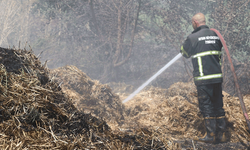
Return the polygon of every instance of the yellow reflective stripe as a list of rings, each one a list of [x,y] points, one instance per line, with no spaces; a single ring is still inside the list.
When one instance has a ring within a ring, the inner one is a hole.
[[[216,117],[206,117],[203,119],[216,119]]]
[[[221,117],[216,117],[216,119],[221,119],[226,117],[224,116],[219,116]]]
[[[192,56],[192,58],[195,58],[209,55],[221,55],[221,51],[207,51],[205,52],[197,53],[197,54]]]
[[[222,73],[218,74],[215,74],[203,76],[195,77],[195,79],[194,77],[195,81],[200,80],[204,80],[218,78],[222,78]]]
[[[199,68],[200,76],[203,76],[204,75],[203,70],[202,61],[201,57],[196,58],[198,59],[198,64]]]
[[[181,48],[182,56],[183,54],[186,55],[188,57],[190,56],[188,54],[184,49],[182,45]]]

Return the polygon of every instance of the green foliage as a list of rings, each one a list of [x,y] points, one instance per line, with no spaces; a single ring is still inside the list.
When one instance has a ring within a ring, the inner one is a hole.
[[[249,52],[247,51],[239,50],[235,52],[233,56],[233,58],[240,62],[247,63],[249,63],[250,57]]]

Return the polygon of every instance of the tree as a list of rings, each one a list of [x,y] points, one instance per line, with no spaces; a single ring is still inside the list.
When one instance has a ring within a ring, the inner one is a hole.
[[[214,11],[211,15],[211,17],[214,21],[214,28],[218,29],[224,37],[225,40],[230,52],[231,57],[232,57],[238,79],[241,89],[242,94],[248,94],[250,89],[249,84],[250,79],[249,78],[249,62],[250,47],[249,38],[250,28],[248,27],[250,22],[249,20],[250,10],[249,12],[250,0],[217,0],[214,6]],[[225,53],[223,56],[223,67],[222,65],[223,71],[224,81],[223,86],[224,90],[233,95],[236,91],[234,87],[234,83],[232,79],[232,74],[230,68],[230,64]]]
[[[214,27],[218,29],[224,37],[230,50],[232,57],[241,62],[249,62],[249,50],[250,46],[249,39],[250,28],[248,28],[250,21],[249,17],[250,13],[249,9],[250,1],[248,0],[217,0],[217,2],[214,8],[215,12],[214,10],[210,17],[214,20]]]
[[[145,80],[169,61],[179,52],[180,47],[188,34],[192,33],[191,16],[198,12],[202,12],[205,14],[210,27],[214,27],[223,33],[232,50],[232,55],[239,60],[247,61],[249,56],[249,41],[247,37],[250,29],[243,26],[247,26],[249,13],[248,8],[248,1],[219,0],[215,1],[199,0],[190,1],[182,0],[167,0],[163,1],[147,0],[59,0],[52,1],[48,0],[38,0],[20,1],[12,0],[8,1],[1,1],[4,10],[3,14],[0,18],[8,21],[1,21],[2,27],[1,42],[8,45],[15,44],[19,41],[28,41],[37,55],[43,52],[41,59],[43,61],[49,60],[48,65],[50,68],[54,68],[66,65],[74,65],[84,71],[92,78],[100,80],[105,83],[112,81],[132,81]],[[183,63],[179,62],[171,70],[172,74],[166,73],[162,76],[161,82],[157,83],[164,85],[166,81],[162,82],[167,76],[180,77],[178,80],[188,80],[184,73],[180,73],[183,68]],[[191,67],[189,61],[183,60],[187,71],[191,74]]]
[[[4,47],[8,47],[13,45],[17,45],[19,41],[23,42],[24,43],[28,41],[29,37],[29,29],[28,31],[29,23],[29,15],[31,6],[29,5],[31,4],[29,0],[28,1],[20,0],[22,1],[10,0],[2,0],[0,3],[1,8],[1,12],[0,19],[1,20],[0,25],[1,26],[0,33],[0,45]]]

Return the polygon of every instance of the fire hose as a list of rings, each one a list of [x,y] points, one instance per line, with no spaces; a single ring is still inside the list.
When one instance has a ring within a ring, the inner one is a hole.
[[[221,41],[226,53],[230,64],[230,68],[233,74],[233,75],[235,86],[237,90],[238,95],[240,102],[241,107],[243,112],[243,114],[246,120],[246,122],[248,126],[248,127],[250,131],[250,123],[248,115],[246,109],[243,99],[240,89],[238,82],[238,81],[235,71],[230,55],[230,54],[224,39],[218,30],[211,28],[211,30],[215,32],[219,37]]]
[[[233,74],[234,82],[237,89],[237,91],[240,102],[244,117],[245,117],[249,130],[250,132],[250,123],[248,115],[246,109],[241,92],[239,86],[237,78],[233,64],[231,59],[230,54],[224,39],[221,34],[220,34],[218,30],[211,28],[211,30],[215,32],[219,37],[224,48],[226,52],[228,59],[230,63],[230,67]],[[143,84],[135,91],[124,100],[123,99],[123,103],[125,103],[131,99],[145,87],[159,75],[175,62],[177,60],[182,56],[180,52],[177,56],[176,56],[168,63],[155,74]]]

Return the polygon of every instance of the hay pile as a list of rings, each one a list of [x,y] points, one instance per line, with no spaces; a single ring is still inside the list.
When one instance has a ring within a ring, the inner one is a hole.
[[[0,48],[0,149],[160,149],[160,147],[165,147],[161,141],[152,139],[151,134],[142,134],[141,130],[135,131],[135,134],[123,132],[116,134],[112,131],[105,121],[92,116],[91,114],[86,114],[76,109],[72,102],[62,91],[59,84],[50,79],[48,75],[49,70],[45,68],[31,51]]]
[[[228,129],[227,136],[230,142],[224,144],[214,145],[195,143],[189,141],[196,135],[202,135],[204,131],[203,121],[198,109],[196,88],[192,83],[175,83],[168,89],[164,89],[152,87],[145,90],[128,102],[124,106],[118,96],[111,91],[109,86],[101,84],[91,79],[74,66],[68,66],[53,70],[51,75],[49,70],[45,68],[31,51],[0,48],[0,149],[179,149],[183,148],[192,149],[196,148],[243,149],[249,148],[250,137],[246,123],[240,107],[239,99],[224,92],[224,106],[226,113]],[[248,113],[250,109],[250,95],[245,95],[244,99]],[[128,95],[120,93],[120,98],[125,99]],[[93,113],[96,117],[93,116],[87,112]],[[100,118],[107,120],[110,124]],[[119,124],[111,124],[115,122]],[[79,109],[74,106],[75,104]]]
[[[108,123],[111,128],[116,134],[123,137],[123,142],[128,137],[139,143],[147,143],[151,140],[158,142],[157,146],[172,149],[180,149],[182,148],[193,149],[194,145],[198,148],[203,148],[208,149],[212,147],[216,149],[245,149],[249,144],[249,134],[247,130],[248,129],[237,98],[231,96],[223,91],[228,130],[227,135],[229,142],[224,144],[214,145],[190,142],[195,135],[203,135],[205,130],[203,123],[203,119],[198,108],[196,88],[193,83],[185,83],[179,82],[174,84],[168,89],[164,89],[152,87],[148,88],[133,98],[133,99],[126,103],[123,115],[125,119],[123,124],[113,124]],[[90,108],[101,109],[106,106],[102,99],[92,98],[90,93],[98,93],[94,85],[101,86],[106,86],[92,80],[74,66],[68,66],[57,69],[59,70],[53,72],[53,78],[59,83],[61,83],[63,89],[67,94],[76,99],[74,103],[85,109],[89,109],[85,103],[88,102],[88,98],[93,100],[97,106],[90,103]],[[119,84],[119,87],[123,92],[116,90],[121,99],[120,101],[126,98],[129,94],[123,93],[129,86],[125,85],[123,89],[123,84]],[[249,102],[250,96],[245,96],[244,98],[248,111],[249,109]],[[109,112],[115,112],[116,110],[111,107]],[[118,113],[114,113],[110,118],[115,117]],[[117,98],[117,103],[123,107]],[[150,145],[145,144],[150,148]],[[95,115],[101,115],[101,113],[97,114]],[[82,106],[78,105],[82,103]]]
[[[202,115],[199,113],[196,89],[195,85],[192,83],[185,83],[179,82],[174,84],[168,89],[161,89],[152,87],[148,90],[145,90],[137,95],[137,96],[125,104],[127,110],[129,110],[127,122],[122,128],[132,128],[138,126],[142,126],[149,129],[160,132],[159,137],[169,138],[173,141],[179,142],[184,141],[188,139],[192,139],[195,135],[203,135],[205,130],[204,128]],[[239,99],[231,96],[223,91],[224,99],[224,106],[226,113],[228,129],[227,132],[227,137],[229,137],[229,143],[225,143],[228,145],[231,144],[231,148],[244,148],[240,143],[244,143],[243,145],[249,145],[250,140],[250,136],[246,122],[241,109]],[[245,95],[244,99],[247,111],[250,112],[250,95]],[[121,95],[122,99],[125,99],[125,95]],[[201,147],[205,147],[207,145],[202,145]]]
[[[188,130],[192,133],[196,132],[196,128],[197,124],[200,124],[200,120],[197,120],[199,117],[197,113],[198,109],[197,105],[195,101],[195,91],[191,89],[194,87],[189,83],[180,83],[180,82],[173,85],[168,89],[164,89],[152,87],[151,88],[140,93],[133,99],[126,103],[125,103],[129,119],[127,119],[132,121],[128,123],[130,127],[136,123],[137,125],[146,126],[153,129],[157,130],[159,129],[164,130],[164,134],[169,135],[173,138],[180,135]]]
[[[51,70],[50,74],[52,79],[53,80],[61,85],[63,91],[72,98],[72,100],[75,106],[86,113],[90,113],[99,118],[102,118],[109,122],[121,124],[124,120],[124,106],[117,95],[113,93],[108,85],[101,84],[96,80],[92,80],[83,72],[74,66],[66,66]]]

